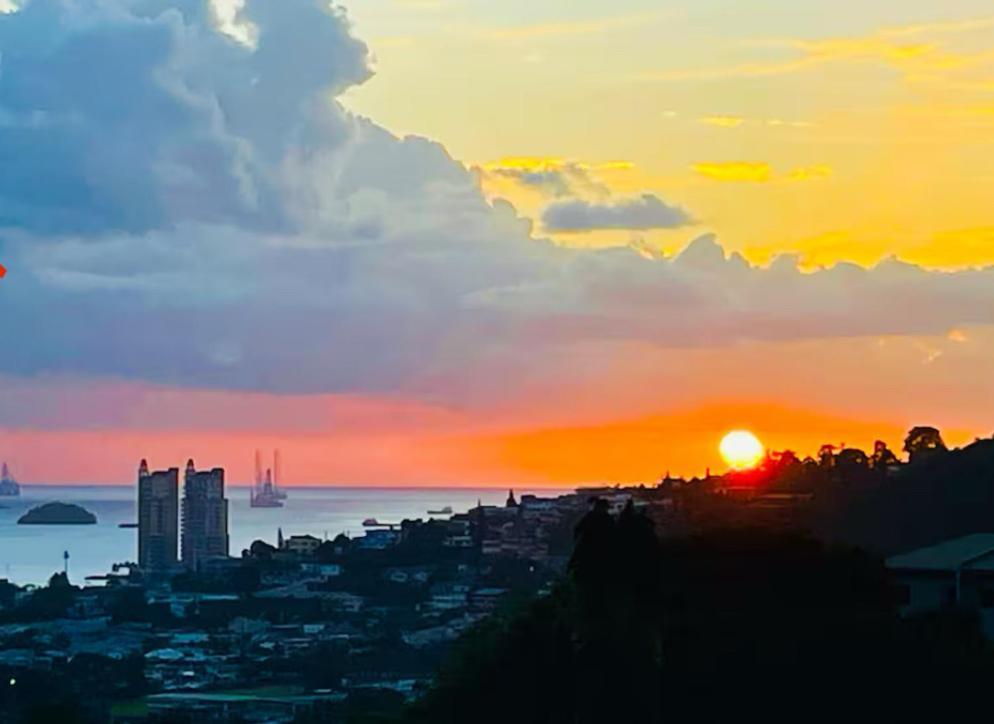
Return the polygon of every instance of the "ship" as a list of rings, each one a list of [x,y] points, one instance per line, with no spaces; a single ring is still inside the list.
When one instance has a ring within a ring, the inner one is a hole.
[[[450,515],[454,512],[451,506],[446,506],[438,510],[429,510],[427,511],[429,515]]]
[[[4,462],[0,471],[0,496],[5,497],[15,497],[20,495],[20,486],[10,473],[7,463]]]
[[[274,467],[277,472],[274,476],[273,468],[267,468],[263,474],[260,454],[257,449],[255,457],[255,477],[254,484],[250,492],[250,507],[255,508],[282,508],[286,495],[279,487],[278,483],[279,475],[279,452],[274,453]]]

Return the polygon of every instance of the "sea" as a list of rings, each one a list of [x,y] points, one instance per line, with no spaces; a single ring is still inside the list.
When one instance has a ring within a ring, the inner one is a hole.
[[[86,577],[109,573],[113,564],[137,559],[137,529],[118,527],[122,523],[136,523],[136,488],[125,486],[88,486],[22,485],[21,497],[0,497],[0,577],[19,585],[46,583],[53,573],[62,571],[67,552],[70,581],[80,586]],[[279,528],[285,536],[304,534],[332,538],[341,533],[357,536],[363,534],[363,521],[372,518],[381,523],[399,523],[402,519],[430,518],[428,511],[451,507],[455,513],[467,511],[478,503],[504,505],[508,489],[446,488],[316,487],[286,488],[288,497],[283,508],[250,508],[248,488],[228,488],[230,551],[236,557],[256,539],[275,544]],[[80,505],[97,517],[97,525],[71,526],[17,525],[17,520],[29,509],[53,500]],[[568,490],[515,489],[516,496],[529,493],[553,497]]]

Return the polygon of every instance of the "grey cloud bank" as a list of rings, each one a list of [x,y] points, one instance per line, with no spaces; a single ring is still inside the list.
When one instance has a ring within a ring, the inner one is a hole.
[[[438,400],[468,389],[564,375],[562,363],[572,345],[637,340],[664,347],[721,346],[743,340],[944,333],[955,324],[994,324],[994,270],[938,274],[891,261],[869,270],[844,265],[805,275],[789,257],[759,270],[704,236],[674,259],[646,259],[633,250],[590,251],[563,249],[537,237],[507,202],[487,203],[472,174],[429,139],[396,137],[368,120],[350,116],[333,98],[369,76],[366,47],[352,35],[345,15],[313,0],[247,1],[238,22],[253,30],[240,40],[218,29],[217,15],[195,0],[34,0],[19,12],[0,16],[0,257],[11,272],[0,286],[0,327],[6,341],[0,372],[21,377],[49,373],[133,379],[182,386],[309,393],[420,390]],[[688,222],[687,212],[649,195],[623,203],[556,202],[546,210],[545,225],[562,230],[676,228]]]

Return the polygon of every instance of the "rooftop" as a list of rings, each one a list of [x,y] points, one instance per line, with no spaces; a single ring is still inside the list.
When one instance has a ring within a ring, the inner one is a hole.
[[[888,558],[886,564],[889,569],[912,570],[953,571],[960,569],[979,570],[994,570],[994,533],[978,533],[946,541],[933,546],[926,547]]]

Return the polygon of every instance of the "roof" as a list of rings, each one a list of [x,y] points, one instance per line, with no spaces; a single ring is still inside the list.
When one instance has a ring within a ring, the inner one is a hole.
[[[886,560],[886,566],[891,569],[911,570],[952,571],[961,569],[980,570],[994,570],[994,533],[978,533],[950,540],[934,545],[891,557]]]

